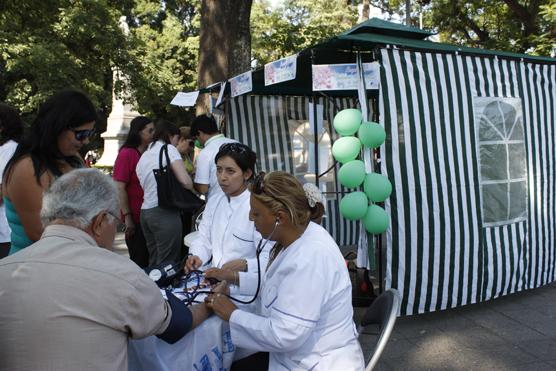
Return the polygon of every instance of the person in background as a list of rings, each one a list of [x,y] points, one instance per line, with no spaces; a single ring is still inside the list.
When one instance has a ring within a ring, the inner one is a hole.
[[[194,141],[190,135],[190,127],[179,127],[180,135],[178,143],[176,147],[178,151],[181,155],[183,159],[186,170],[191,177],[193,177],[195,173],[194,158],[194,149],[195,151]]]
[[[350,278],[338,246],[325,229],[310,221],[311,213],[309,202],[302,186],[294,176],[283,172],[274,172],[266,175],[260,174],[251,186],[250,217],[263,238],[276,240],[261,287],[257,314],[237,308],[233,302],[219,291],[225,290],[225,284],[215,288],[218,293],[207,296],[208,305],[220,318],[229,321],[233,345],[255,351],[269,353],[269,369],[330,370],[364,370],[364,360],[353,319],[353,314]],[[257,364],[243,365],[243,369],[265,370],[264,359],[256,358]]]
[[[211,260],[211,266],[220,268],[230,261],[237,261],[236,271],[256,271],[257,266],[256,253],[256,247],[261,238],[249,216],[250,204],[250,193],[248,189],[249,181],[253,178],[256,161],[256,154],[248,146],[238,143],[228,143],[221,146],[215,158],[218,182],[223,192],[211,197],[207,203],[199,229],[198,237],[194,241],[190,249],[191,255],[187,258],[186,267],[188,271],[199,268]]]
[[[179,127],[180,135],[178,143],[176,147],[178,151],[182,156],[185,168],[190,177],[193,179],[195,174],[194,157],[194,151],[195,149],[194,142],[190,135],[190,127]],[[190,212],[181,212],[182,224],[182,238],[183,238],[192,231],[194,214]],[[183,242],[182,244],[183,255],[186,256],[189,252],[188,248]]]
[[[145,239],[140,223],[140,215],[141,205],[143,201],[143,191],[136,173],[136,167],[141,156],[152,141],[154,132],[154,123],[149,118],[142,116],[137,116],[130,123],[130,129],[126,139],[119,152],[114,165],[113,174],[113,178],[116,182],[118,189],[120,204],[121,219],[125,224],[125,239],[131,260],[135,262],[139,267],[144,268],[148,267],[148,261],[149,257]]]
[[[28,133],[17,148],[12,158],[8,163],[3,175],[2,191],[7,217],[11,230],[11,241],[10,254],[16,253],[39,239],[43,231],[40,216],[43,193],[57,177],[74,169],[84,167],[84,162],[79,152],[89,142],[89,138],[94,132],[94,127],[97,117],[95,108],[87,96],[81,92],[73,90],[64,90],[53,95],[41,105]]]
[[[163,263],[176,263],[181,259],[182,229],[180,211],[175,209],[167,209],[159,207],[157,185],[153,170],[159,168],[159,156],[163,146],[168,144],[168,153],[171,164],[167,164],[165,156],[162,157],[162,165],[170,167],[179,183],[186,189],[193,190],[193,183],[185,169],[181,156],[175,147],[178,143],[180,131],[173,123],[163,120],[156,122],[153,140],[147,150],[141,157],[137,165],[136,172],[144,192],[143,203],[141,207],[141,224],[145,237],[149,254],[149,267]]]
[[[12,157],[23,134],[23,123],[17,111],[13,108],[3,103],[0,103],[0,178],[3,173],[7,163]],[[6,218],[5,207],[0,199],[0,259],[8,255],[10,249],[11,231],[8,222]]]
[[[214,195],[221,191],[217,181],[216,170],[216,165],[214,160],[222,144],[238,142],[232,139],[226,138],[223,134],[219,133],[216,121],[213,116],[203,115],[196,117],[193,121],[190,133],[191,137],[197,139],[203,147],[196,159],[196,167],[194,183],[195,188],[200,194],[205,194],[207,201]]]
[[[172,294],[168,294],[168,301],[164,300],[157,285],[135,264],[126,258],[111,252],[118,222],[118,196],[116,187],[110,177],[95,169],[79,169],[64,175],[55,181],[45,193],[40,216],[46,227],[40,240],[18,253],[0,260],[0,328],[1,370],[113,370],[128,371],[127,340],[155,335],[169,343],[175,343],[210,314],[205,305],[187,307]]]

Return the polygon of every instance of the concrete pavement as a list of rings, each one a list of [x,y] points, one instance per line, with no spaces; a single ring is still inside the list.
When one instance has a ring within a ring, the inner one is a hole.
[[[375,370],[556,370],[556,284],[551,284],[544,287],[519,293],[487,302],[439,312],[398,318],[397,322],[389,342]],[[359,337],[366,359],[374,347],[377,336],[364,333]],[[117,234],[115,248],[115,252],[126,256],[127,252],[122,232]],[[365,308],[355,308],[355,321],[360,320]]]

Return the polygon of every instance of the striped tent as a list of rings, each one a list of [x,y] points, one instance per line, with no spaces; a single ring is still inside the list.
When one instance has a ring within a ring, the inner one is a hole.
[[[394,192],[386,206],[392,222],[387,234],[387,259],[386,286],[396,288],[403,293],[402,314],[428,312],[487,300],[511,293],[540,286],[555,280],[555,251],[556,194],[554,148],[556,143],[555,128],[556,65],[530,62],[500,57],[489,58],[451,53],[426,53],[388,48],[381,50],[381,64],[380,121],[389,135],[382,151],[384,160],[381,170],[392,181]],[[484,118],[484,111],[487,106],[513,108],[515,116],[501,115]]]
[[[332,98],[316,97],[311,84],[311,64],[354,63],[358,54],[363,62],[380,62],[380,89],[368,106],[377,108],[368,117],[378,117],[388,136],[380,151],[380,171],[392,181],[393,193],[384,205],[390,216],[390,225],[383,243],[385,288],[395,287],[402,295],[401,315],[440,310],[488,300],[504,295],[540,286],[556,280],[556,185],[555,181],[556,109],[556,59],[469,48],[427,41],[428,32],[375,19],[371,19],[327,41],[297,53],[297,79],[266,87],[262,70],[253,72],[253,90],[251,94],[231,99],[227,107],[228,134],[258,151],[261,169],[297,172],[294,162],[296,147],[290,121],[307,120],[310,114],[309,101],[323,105],[325,120],[331,143],[337,137],[330,125],[333,115],[343,108],[358,107],[356,91],[335,92]],[[328,198],[326,227],[341,245],[355,244],[358,240],[357,224],[346,221],[338,213],[338,201],[347,191],[334,179]]]

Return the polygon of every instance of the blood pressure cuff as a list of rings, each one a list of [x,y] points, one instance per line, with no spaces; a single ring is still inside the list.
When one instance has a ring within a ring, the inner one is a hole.
[[[167,300],[171,308],[172,313],[169,325],[163,333],[157,335],[157,337],[168,343],[173,344],[179,340],[191,330],[193,319],[190,309],[170,291],[166,289]]]

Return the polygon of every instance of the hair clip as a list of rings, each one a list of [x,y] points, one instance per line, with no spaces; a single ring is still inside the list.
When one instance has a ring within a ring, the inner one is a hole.
[[[324,207],[325,203],[324,197],[321,192],[314,184],[310,183],[305,183],[304,185],[303,183],[303,188],[308,201],[308,203],[311,208],[314,207],[319,202],[323,204]]]

